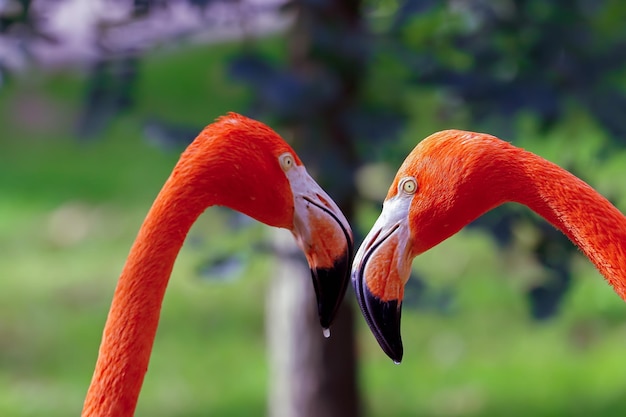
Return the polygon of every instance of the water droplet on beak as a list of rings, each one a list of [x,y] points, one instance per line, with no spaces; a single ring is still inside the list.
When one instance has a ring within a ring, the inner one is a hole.
[[[331,334],[329,328],[323,328],[323,334],[325,338],[329,338]]]

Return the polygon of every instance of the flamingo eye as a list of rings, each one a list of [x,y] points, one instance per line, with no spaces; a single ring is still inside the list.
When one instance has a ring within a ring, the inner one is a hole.
[[[399,188],[405,193],[410,195],[415,193],[417,190],[417,183],[415,179],[411,177],[410,177],[403,179],[399,185]]]
[[[289,153],[284,153],[286,154],[282,154],[279,158],[279,162],[283,171],[287,172],[287,171],[293,167],[295,163],[294,160],[293,156]]]

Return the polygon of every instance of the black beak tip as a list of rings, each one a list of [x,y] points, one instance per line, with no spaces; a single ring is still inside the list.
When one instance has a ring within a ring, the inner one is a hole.
[[[401,342],[400,341],[400,345],[394,348],[396,350],[391,350],[387,352],[385,352],[392,360],[395,364],[400,364],[403,358],[403,347]]]
[[[379,298],[373,295],[365,285],[363,291],[359,293],[361,299],[359,301],[367,322],[370,328],[383,351],[397,364],[401,363],[403,356],[403,346],[401,336],[401,310],[402,304],[401,300],[395,300],[383,301]]]
[[[325,329],[329,328],[335,317],[343,300],[349,280],[348,259],[343,259],[337,261],[332,268],[321,268],[311,269],[312,277],[317,298],[318,312],[321,326]]]

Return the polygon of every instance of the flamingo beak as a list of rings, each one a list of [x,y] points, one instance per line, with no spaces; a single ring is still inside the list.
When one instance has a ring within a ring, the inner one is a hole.
[[[403,348],[400,329],[402,300],[405,286],[411,271],[410,236],[407,218],[408,204],[398,199],[393,199],[385,202],[380,216],[362,243],[355,257],[351,273],[352,281],[360,308],[370,329],[384,352],[396,363],[400,363],[403,355]]]
[[[329,328],[344,297],[348,285],[351,261],[354,253],[354,246],[351,228],[346,218],[336,204],[311,177],[307,174],[304,182],[294,192],[294,198],[295,208],[293,233],[299,246],[304,252],[310,268],[314,287],[317,299],[318,312],[321,326],[325,329]]]

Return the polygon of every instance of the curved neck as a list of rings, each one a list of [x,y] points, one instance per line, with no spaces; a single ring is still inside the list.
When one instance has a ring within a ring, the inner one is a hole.
[[[621,297],[626,301],[626,217],[605,198],[583,181],[560,167],[529,152],[524,152],[519,167],[526,181],[520,184],[512,200],[526,205],[562,231],[575,243],[594,264]]]
[[[132,416],[147,368],[158,324],[162,302],[169,278],[176,258],[193,223],[208,205],[192,195],[193,188],[176,180],[174,173],[168,180],[157,197],[144,222],[133,245],[118,282],[104,330],[96,366],[84,405],[82,416]]]

